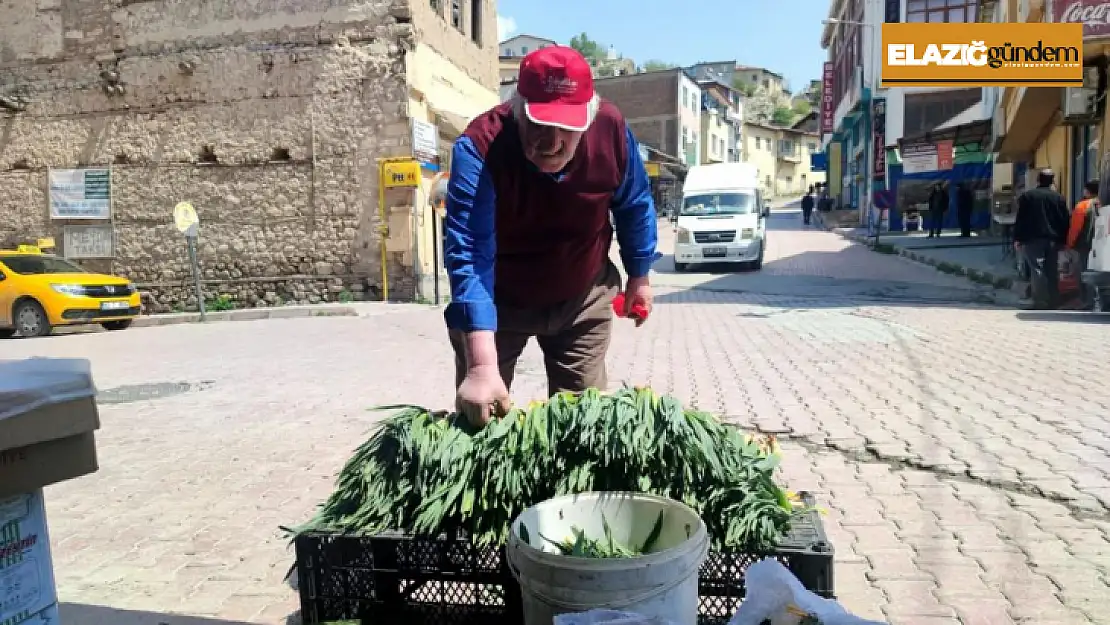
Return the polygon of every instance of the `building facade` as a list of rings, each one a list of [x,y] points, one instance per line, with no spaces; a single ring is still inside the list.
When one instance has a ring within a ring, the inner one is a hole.
[[[756,165],[763,193],[771,197],[784,197],[802,195],[812,185],[825,182],[824,172],[813,171],[811,167],[811,156],[821,151],[818,134],[798,128],[784,127],[747,121],[744,125],[743,138],[743,161]]]
[[[984,0],[981,7],[983,19],[998,22],[1084,22],[1083,48],[1085,81],[1084,87],[1061,88],[1037,87],[992,89],[986,100],[994,104],[992,120],[992,146],[996,153],[996,176],[1011,183],[1013,195],[1034,185],[1037,170],[1050,167],[1056,174],[1058,190],[1073,204],[1081,197],[1084,181],[1097,180],[1107,164],[1103,162],[1108,131],[1105,102],[1110,50],[1110,26],[1105,19],[1107,4],[1101,0],[1077,0],[1049,2],[1045,0]]]
[[[701,162],[740,162],[742,148],[741,143],[743,114],[742,109],[743,102],[739,93],[727,84],[715,80],[698,82],[702,92],[702,137]]]
[[[426,233],[435,222],[426,201],[426,186],[450,153],[450,143],[470,118],[497,102],[496,12],[493,0],[455,3],[456,11],[424,1],[379,0],[372,6],[342,12],[334,6],[303,7],[294,12],[271,0],[251,4],[214,0],[209,11],[166,0],[130,4],[124,9],[103,0],[61,0],[28,10],[0,8],[0,122],[0,239],[31,240],[54,236],[62,253],[93,269],[125,275],[141,287],[153,312],[194,307],[185,243],[172,224],[172,208],[181,201],[193,203],[200,217],[199,258],[207,296],[225,295],[240,306],[379,297],[384,287],[381,248],[385,245],[385,275],[393,299],[418,297],[428,276],[434,279]],[[90,220],[52,202],[51,180],[83,168],[107,173],[110,213]],[[387,190],[385,207],[379,205],[377,158],[413,156],[416,126],[423,150],[433,151],[419,189]]]
[[[789,95],[783,75],[764,68],[742,65],[735,65],[734,74],[736,82],[742,85],[747,85],[754,89],[761,89],[769,96],[776,99]]]
[[[697,164],[701,146],[701,89],[682,69],[672,69],[596,79],[595,88],[600,95],[613,102],[621,111],[629,127],[649,154],[649,160],[645,163],[652,182],[657,208],[661,211],[676,207],[681,194],[681,184],[688,166]]]
[[[519,60],[534,50],[556,45],[556,41],[549,39],[526,34],[520,34],[500,42],[498,46],[498,54],[500,59],[517,59],[517,65],[519,65]]]
[[[910,140],[920,142],[934,132],[981,120],[989,113],[984,109],[982,88],[879,88],[881,59],[881,25],[886,22],[930,23],[934,22],[959,23],[977,20],[977,0],[910,0],[880,3],[874,0],[832,0],[821,43],[829,53],[823,83],[826,109],[819,111],[824,148],[827,156],[830,193],[841,208],[858,210],[861,224],[873,223],[897,229],[902,226],[901,212],[915,210],[928,185],[921,181],[938,177],[953,178],[957,173],[920,171],[916,163],[903,164],[901,146]]]

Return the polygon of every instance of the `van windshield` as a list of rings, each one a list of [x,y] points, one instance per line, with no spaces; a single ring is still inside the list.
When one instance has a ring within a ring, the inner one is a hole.
[[[683,204],[680,215],[687,216],[732,215],[748,214],[756,212],[754,193],[712,193],[686,196],[683,200]]]

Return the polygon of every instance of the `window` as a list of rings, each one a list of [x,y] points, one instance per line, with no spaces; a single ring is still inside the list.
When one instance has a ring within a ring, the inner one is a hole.
[[[689,132],[687,127],[683,127],[681,133],[682,131],[682,148],[684,151],[689,143]]]
[[[529,50],[527,46],[522,46],[521,49],[521,53],[522,57],[527,55]]]
[[[938,92],[905,94],[903,136],[910,137],[934,130],[938,126],[958,115],[980,101],[982,96],[982,90],[978,88]]]
[[[689,91],[685,84],[682,88],[682,107],[684,108],[688,107],[689,103]]]
[[[953,23],[976,22],[977,0],[909,0],[907,6],[907,22],[914,23]]]
[[[780,148],[784,155],[789,155],[793,154],[794,150],[794,146],[792,140],[782,140]]]
[[[31,275],[77,273],[87,273],[84,269],[65,260],[51,256],[39,255],[12,255],[3,257],[2,263],[11,271],[18,274]]]
[[[756,194],[749,192],[747,193],[715,193],[694,195],[685,197],[681,211],[681,215],[695,215],[699,216],[714,215],[736,215],[753,213],[758,202]]]
[[[818,153],[817,144],[813,142],[809,142],[807,145],[807,148],[810,153]]]
[[[453,26],[460,29],[462,28],[462,10],[460,4],[460,0],[452,0],[451,7],[451,17]]]
[[[513,57],[513,52],[511,48],[505,48],[503,52],[503,56],[509,57]]]
[[[773,150],[773,140],[771,139],[766,139],[765,142],[765,147],[768,152],[774,151]]]
[[[755,137],[755,149],[759,149],[762,147],[761,144],[761,138],[759,137]]]
[[[483,0],[471,0],[470,31],[470,36],[472,41],[480,47],[482,44],[482,21],[483,17],[481,4]]]

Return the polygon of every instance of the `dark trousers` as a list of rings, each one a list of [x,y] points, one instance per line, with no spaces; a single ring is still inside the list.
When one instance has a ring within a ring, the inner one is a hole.
[[[930,210],[929,213],[930,224],[929,233],[930,236],[939,236],[942,229],[944,217],[944,211]]]
[[[1035,305],[1039,307],[1055,307],[1059,302],[1059,282],[1058,247],[1055,242],[1047,239],[1039,239],[1023,243],[1021,247],[1022,253],[1030,273],[1031,295]]]
[[[812,208],[803,208],[802,211],[804,224],[810,224],[812,214],[813,210]]]
[[[969,207],[965,209],[961,207],[958,211],[958,220],[961,233],[961,237],[971,237],[971,208]]]

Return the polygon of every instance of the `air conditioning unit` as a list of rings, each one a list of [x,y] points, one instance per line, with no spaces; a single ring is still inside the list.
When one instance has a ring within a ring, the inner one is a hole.
[[[1098,90],[1086,87],[1070,87],[1063,90],[1062,115],[1062,123],[1066,125],[1082,125],[1099,120]]]
[[[1097,120],[1100,116],[1101,111],[1100,100],[1102,96],[1099,91],[1099,67],[1085,67],[1084,72],[1084,83],[1082,87],[1068,87],[1063,90],[1063,101],[1061,105],[1064,124],[1085,124]]]

